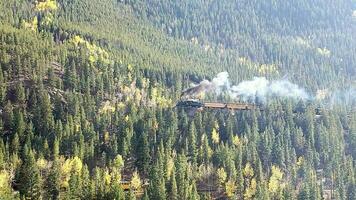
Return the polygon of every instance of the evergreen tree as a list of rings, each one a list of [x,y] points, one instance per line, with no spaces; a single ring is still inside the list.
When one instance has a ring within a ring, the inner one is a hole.
[[[166,199],[166,195],[164,179],[159,172],[160,172],[159,167],[160,167],[158,163],[156,161],[156,163],[152,168],[150,174],[149,194],[149,198],[152,199],[162,200]]]
[[[191,160],[194,166],[197,162],[197,156],[198,154],[196,136],[197,135],[194,121],[193,120],[190,124],[189,128],[187,141],[188,143],[188,152]]]
[[[150,159],[149,146],[146,132],[142,132],[142,133],[138,135],[138,140],[136,154],[137,154],[137,158],[136,162],[138,167],[141,172],[146,172],[148,169]]]
[[[59,199],[60,187],[60,166],[57,160],[54,160],[54,161],[47,177],[44,187],[46,192],[46,196],[48,199],[52,199],[54,200]]]
[[[21,166],[19,170],[19,174],[17,179],[19,184],[19,188],[20,194],[23,198],[36,200],[34,199],[40,199],[42,196],[42,192],[40,174],[38,168],[37,168],[35,159],[34,154],[32,150],[29,150],[27,146],[25,146],[23,152],[23,163]]]
[[[175,170],[173,169],[170,180],[169,195],[168,195],[170,200],[177,200],[179,199],[178,195],[177,186],[175,175]]]

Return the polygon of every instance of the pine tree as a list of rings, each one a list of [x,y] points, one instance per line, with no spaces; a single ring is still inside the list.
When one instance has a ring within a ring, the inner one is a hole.
[[[7,90],[6,85],[3,74],[3,71],[0,66],[0,105],[3,106],[4,106],[4,101],[6,97],[6,92]]]
[[[136,200],[136,197],[134,192],[131,188],[128,193],[127,192],[125,200]]]
[[[82,183],[82,194],[81,199],[93,199],[94,197],[94,191],[90,190],[92,189],[91,185],[91,181],[89,172],[88,167],[87,165],[84,165],[82,171],[81,175]]]
[[[188,138],[188,150],[191,162],[195,165],[197,164],[197,157],[198,153],[197,149],[196,132],[195,125],[194,121],[192,121],[189,127]]]
[[[65,67],[64,79],[64,83],[65,89],[71,90],[75,90],[77,86],[77,74],[76,65],[74,61],[72,61],[72,63],[68,66]]]
[[[178,195],[177,186],[175,175],[175,170],[173,169],[171,176],[170,182],[169,195],[169,199],[172,200],[177,200],[179,199]]]
[[[81,198],[83,194],[82,193],[82,181],[79,173],[73,169],[72,170],[70,175],[69,184],[69,198],[72,199],[79,199]]]
[[[19,170],[19,175],[17,179],[19,182],[19,187],[20,195],[24,198],[34,200],[40,199],[42,195],[41,182],[39,170],[36,165],[36,162],[32,150],[29,150],[26,145],[25,145],[22,158],[23,162]]]
[[[166,198],[166,193],[165,189],[164,178],[160,173],[159,166],[160,168],[159,163],[155,162],[157,163],[152,167],[150,174],[149,194],[149,198],[151,199],[160,200],[165,200]]]
[[[52,154],[53,156],[53,160],[54,160],[58,159],[59,153],[59,142],[57,138],[55,138],[53,145],[53,150]]]
[[[13,112],[13,107],[10,101],[8,101],[4,108],[3,119],[4,125],[4,129],[7,130],[12,130],[13,128],[14,115]]]
[[[352,113],[351,115],[349,135],[349,144],[350,146],[351,154],[354,160],[356,159],[356,113]]]
[[[193,182],[192,181],[190,194],[189,196],[189,200],[199,200],[200,198],[200,197],[197,191],[196,184]]]
[[[298,196],[297,197],[298,200],[309,200],[310,198],[310,190],[307,184],[304,184],[302,188],[299,192]]]
[[[142,132],[142,133],[138,135],[138,141],[136,153],[137,155],[137,160],[136,162],[138,167],[141,172],[146,172],[148,169],[150,159],[149,146],[147,139],[147,135],[146,132]]]
[[[50,199],[54,200],[59,199],[60,187],[60,166],[57,160],[54,160],[52,166],[45,182],[45,184],[44,186],[47,198]]]
[[[24,121],[23,113],[21,111],[17,111],[15,114],[14,124],[16,133],[17,133],[20,138],[23,138],[26,127],[26,125]]]
[[[5,166],[5,156],[3,150],[4,152],[3,147],[3,143],[1,139],[0,141],[0,170],[2,170]]]
[[[14,137],[11,144],[12,153],[16,154],[18,153],[20,148],[20,144],[19,137],[17,133],[15,133]]]
[[[20,84],[17,84],[16,87],[16,99],[18,104],[23,105],[25,103],[26,99],[25,90],[23,85],[20,81]]]
[[[142,200],[149,200],[149,196],[147,190],[146,191],[145,189],[144,194],[142,198]]]

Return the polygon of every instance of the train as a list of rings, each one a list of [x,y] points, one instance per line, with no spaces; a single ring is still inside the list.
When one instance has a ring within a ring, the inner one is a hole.
[[[177,101],[176,107],[194,108],[199,109],[209,108],[212,109],[219,109],[238,110],[252,110],[257,108],[257,106],[253,104],[245,103],[230,103],[210,102],[203,102],[197,99],[189,99],[185,100],[182,100],[178,102]]]

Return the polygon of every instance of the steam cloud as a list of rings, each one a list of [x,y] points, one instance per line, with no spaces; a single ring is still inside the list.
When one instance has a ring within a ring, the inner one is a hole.
[[[328,102],[329,106],[342,105],[351,105],[355,107],[356,105],[356,88],[349,88],[347,89],[339,90],[335,91],[330,94],[329,93],[329,98]]]
[[[199,84],[192,87],[184,91],[183,94],[185,96],[196,96],[202,93],[209,93],[214,92],[220,94],[223,92],[229,95],[233,98],[245,101],[254,101],[257,99],[260,101],[266,101],[268,97],[281,97],[299,99],[306,100],[304,99],[309,99],[309,95],[305,91],[297,85],[290,82],[286,80],[282,80],[270,81],[263,77],[256,77],[252,80],[242,82],[237,85],[231,86],[229,80],[229,74],[226,72],[220,72],[216,77],[211,80],[213,81],[204,80]]]
[[[244,81],[236,86],[231,87],[232,94],[238,96],[243,100],[248,101],[246,100],[251,100],[258,99],[264,101],[269,97],[283,97],[297,99],[303,99],[301,100],[309,99],[309,95],[305,91],[305,90],[301,88],[297,85],[290,82],[286,80],[282,80],[270,81],[263,77],[256,77],[250,81]]]
[[[333,107],[339,105],[344,105],[354,107],[356,108],[356,88],[354,87],[347,88],[331,91],[328,89],[318,90],[315,96],[311,96],[302,88],[295,84],[283,79],[281,80],[268,80],[264,77],[255,77],[251,80],[241,82],[237,85],[230,85],[229,76],[228,72],[222,72],[210,81],[208,80],[204,80],[182,92],[182,97],[189,98],[201,98],[203,94],[215,94],[219,95],[222,94],[227,95],[233,99],[240,101],[259,103],[266,103],[267,99],[271,97],[289,98],[297,100],[308,100],[317,101],[320,106]]]

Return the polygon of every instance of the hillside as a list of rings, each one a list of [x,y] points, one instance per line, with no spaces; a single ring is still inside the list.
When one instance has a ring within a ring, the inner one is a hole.
[[[355,111],[356,85],[356,39],[354,35],[356,24],[356,2],[350,0],[324,1],[271,0],[265,1],[222,1],[104,0],[1,0],[0,8],[0,199],[153,199],[192,199],[353,199],[356,189],[356,116]],[[249,109],[238,110],[195,108],[187,106],[175,106],[178,101],[195,97],[209,105],[209,101],[252,103]],[[182,90],[187,94],[181,98]]]
[[[258,1],[193,1],[173,2],[162,0],[152,0],[148,1],[123,1],[130,5],[138,16],[149,21],[158,28],[175,37],[187,40],[194,40],[202,46],[211,46],[225,51],[232,50],[235,55],[263,64],[275,64],[280,71],[281,75],[288,74],[293,81],[299,81],[308,87],[315,84],[322,88],[330,85],[335,85],[336,80],[351,80],[355,80],[355,41],[354,34],[356,21],[353,12],[355,8],[355,2],[351,0],[345,0],[329,2],[319,1],[304,1],[292,0],[287,2],[278,0]]]

